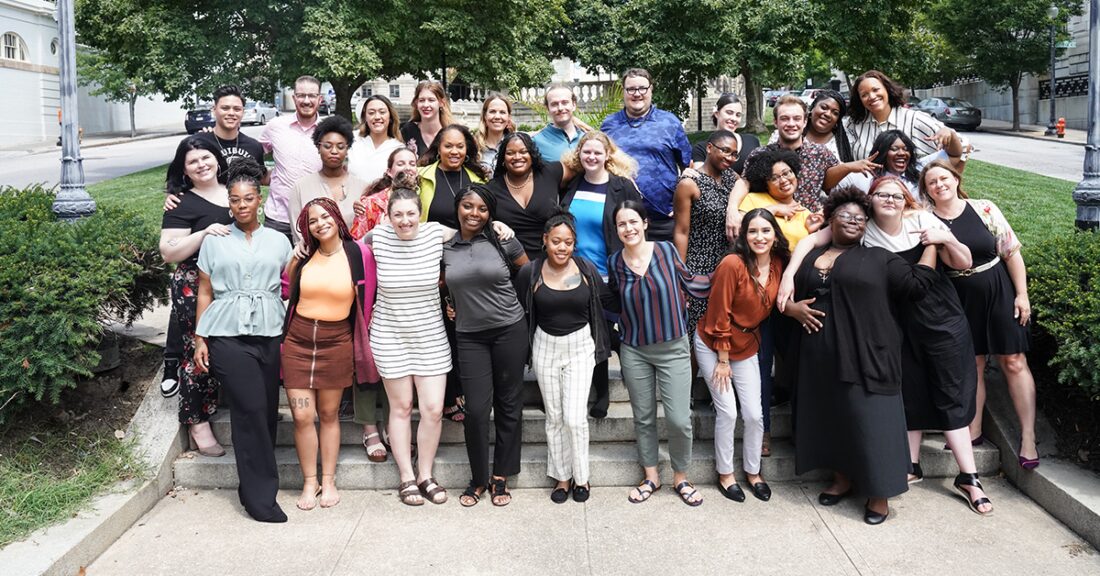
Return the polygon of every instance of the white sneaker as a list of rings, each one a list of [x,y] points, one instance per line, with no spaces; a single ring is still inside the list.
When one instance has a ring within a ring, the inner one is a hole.
[[[179,381],[178,377],[179,365],[179,361],[173,360],[165,360],[164,375],[160,385],[160,390],[163,397],[168,398],[174,397],[179,392]]]

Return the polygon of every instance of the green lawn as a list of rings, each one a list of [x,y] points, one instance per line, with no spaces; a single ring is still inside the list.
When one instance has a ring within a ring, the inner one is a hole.
[[[167,164],[139,172],[98,183],[87,188],[89,193],[100,205],[129,208],[138,211],[147,217],[148,221],[159,228],[163,209],[166,170]]]
[[[1075,183],[1004,167],[976,160],[969,161],[963,176],[963,188],[971,197],[991,199],[1000,208],[1020,239],[1026,253],[1029,246],[1044,238],[1070,234],[1075,230],[1074,225],[1076,210],[1072,195]]]

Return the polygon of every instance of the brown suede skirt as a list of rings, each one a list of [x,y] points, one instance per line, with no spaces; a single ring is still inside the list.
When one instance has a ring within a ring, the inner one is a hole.
[[[339,389],[351,386],[354,379],[354,365],[351,324],[347,321],[323,321],[306,318],[300,315],[294,315],[282,348],[281,363],[285,389]]]

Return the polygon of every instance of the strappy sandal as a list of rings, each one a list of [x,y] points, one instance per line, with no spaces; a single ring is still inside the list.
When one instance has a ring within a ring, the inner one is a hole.
[[[676,491],[684,503],[692,507],[700,506],[704,501],[701,499],[692,501],[692,499],[698,492],[691,483],[686,480],[675,486]]]
[[[442,413],[443,417],[453,422],[459,423],[463,423],[465,419],[465,413],[464,409],[460,404],[455,404],[457,405],[445,407]]]
[[[471,507],[475,505],[480,501],[480,497],[486,488],[483,486],[476,486],[472,481],[460,496],[459,501],[463,507]]]
[[[655,491],[659,490],[661,486],[655,484],[651,481],[647,479],[633,489],[638,492],[639,496],[634,498],[633,494],[628,495],[628,501],[635,504],[641,503],[647,501]]]
[[[416,484],[415,480],[410,480],[399,484],[398,489],[398,494],[402,503],[411,506],[420,506],[424,504],[424,500]]]
[[[418,487],[420,491],[426,498],[426,499],[434,504],[443,504],[447,501],[448,497],[446,490],[441,486],[437,482],[433,477],[429,478],[419,483]]]
[[[489,487],[491,497],[491,501],[494,506],[501,507],[508,505],[511,501],[511,495],[507,488],[506,478],[492,478]]]
[[[992,508],[986,512],[979,511],[979,507],[985,504],[992,506],[991,500],[986,497],[982,497],[972,500],[970,494],[964,487],[969,486],[984,490],[977,474],[975,473],[959,473],[954,480],[953,484],[955,488],[967,502],[969,506],[973,511],[981,516],[990,516],[993,512]]]
[[[380,434],[377,432],[363,436],[363,446],[366,452],[369,461],[377,463],[386,462],[388,455],[386,447],[382,442]],[[371,438],[378,440],[371,442]]]
[[[771,452],[770,443],[771,437],[770,432],[765,432],[763,436],[762,442],[761,455],[763,457],[771,457]]]

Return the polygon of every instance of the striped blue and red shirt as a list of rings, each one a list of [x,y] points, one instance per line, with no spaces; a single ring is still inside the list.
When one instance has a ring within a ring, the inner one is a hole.
[[[652,258],[645,275],[639,276],[626,263],[621,249],[609,257],[609,288],[620,297],[622,307],[620,319],[621,339],[623,343],[635,347],[670,341],[685,335],[688,329],[684,290],[697,298],[706,298],[710,288],[710,278],[705,275],[696,275],[688,270],[672,243],[658,240],[654,245]]]

